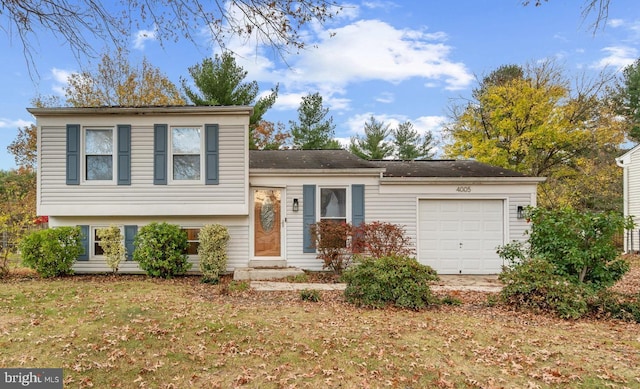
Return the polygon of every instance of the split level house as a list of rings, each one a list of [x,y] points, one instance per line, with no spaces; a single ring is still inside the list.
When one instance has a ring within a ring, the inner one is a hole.
[[[80,226],[85,236],[84,252],[73,267],[79,273],[110,271],[98,243],[96,229],[112,225],[121,226],[129,259],[119,267],[121,272],[140,273],[139,267],[130,257],[138,228],[154,221],[177,224],[186,231],[190,244],[188,253],[195,272],[199,271],[197,251],[199,229],[206,224],[218,223],[227,227],[231,237],[228,247],[228,270],[247,267],[276,266],[322,270],[322,264],[311,245],[309,227],[325,218],[352,223],[379,221],[401,225],[410,238],[418,261],[431,266],[441,274],[492,274],[500,272],[503,264],[495,248],[513,240],[522,240],[528,225],[522,214],[524,207],[536,205],[536,188],[541,179],[471,161],[434,160],[416,161],[365,161],[344,150],[249,150],[248,127],[252,108],[247,106],[173,106],[169,107],[33,108],[28,110],[36,117],[38,130],[37,206],[39,215],[48,215],[50,226]]]

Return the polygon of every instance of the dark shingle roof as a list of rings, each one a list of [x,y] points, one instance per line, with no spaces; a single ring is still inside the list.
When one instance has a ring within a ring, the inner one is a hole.
[[[396,160],[383,160],[379,161],[371,161],[375,166],[387,168],[384,177],[527,177],[524,174],[510,170],[481,163],[476,161],[433,160],[400,161]]]
[[[368,168],[373,169],[379,169],[379,167],[371,163],[356,156],[345,150],[250,150],[250,168],[255,169],[364,169]]]
[[[444,178],[461,177],[527,177],[526,175],[513,171],[473,161],[437,160],[420,160],[414,161],[384,160],[368,161],[360,158],[345,150],[250,150],[250,169],[257,169],[382,169],[386,169],[383,177],[440,177]]]

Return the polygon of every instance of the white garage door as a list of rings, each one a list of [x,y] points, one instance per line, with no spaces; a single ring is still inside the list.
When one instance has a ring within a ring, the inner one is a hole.
[[[503,200],[468,199],[470,200],[419,200],[419,249],[418,258],[419,262],[431,266],[440,274],[495,274],[501,272],[502,260],[496,253],[496,247],[504,244],[504,213]]]

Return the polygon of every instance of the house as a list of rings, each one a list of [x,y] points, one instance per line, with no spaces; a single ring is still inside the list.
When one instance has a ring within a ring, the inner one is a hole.
[[[197,245],[199,228],[206,224],[219,223],[228,227],[231,238],[228,248],[228,268],[271,266],[290,266],[319,271],[323,266],[310,244],[309,226],[325,218],[355,223],[381,221],[402,225],[414,244],[418,261],[433,267],[441,274],[493,274],[501,271],[502,262],[496,253],[496,246],[523,238],[528,223],[522,217],[522,208],[536,203],[536,188],[541,179],[471,161],[365,161],[343,150],[306,150],[250,151],[248,147],[248,128],[251,106],[221,107],[183,106],[176,107],[33,108],[28,110],[38,119],[38,215],[48,215],[50,226],[80,226],[86,237],[85,252],[74,265],[75,272],[104,272],[109,271],[98,243],[96,229],[114,224],[121,226],[130,253],[138,227],[154,221],[163,221],[180,225],[186,231],[190,243],[189,260],[194,263],[193,270],[198,271]],[[120,272],[141,272],[136,263],[130,260],[120,266]]]
[[[623,211],[625,217],[631,216],[636,224],[640,224],[640,145],[637,145],[621,156],[615,159],[618,166],[623,167]],[[624,252],[638,252],[640,249],[640,230],[634,231],[626,231],[624,239]]]

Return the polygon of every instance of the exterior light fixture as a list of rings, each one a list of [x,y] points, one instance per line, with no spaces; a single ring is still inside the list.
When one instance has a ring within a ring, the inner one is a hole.
[[[517,219],[524,219],[524,207],[519,205],[518,207],[517,205]]]
[[[298,212],[299,208],[299,202],[297,198],[294,198],[292,208],[293,212]]]

